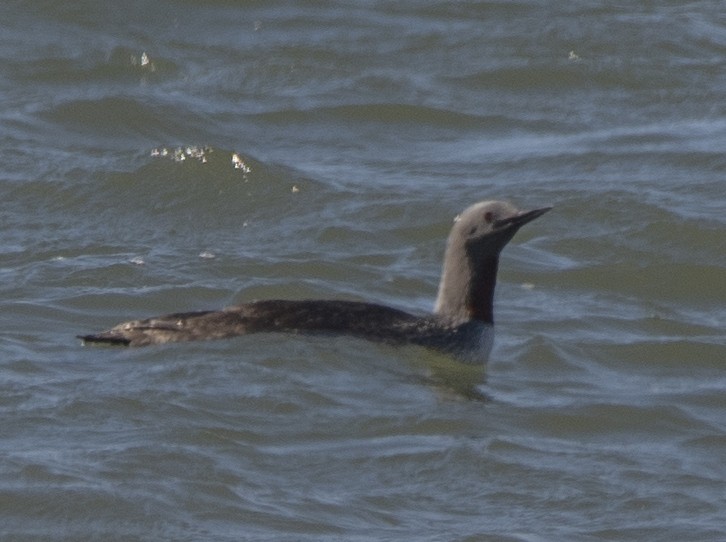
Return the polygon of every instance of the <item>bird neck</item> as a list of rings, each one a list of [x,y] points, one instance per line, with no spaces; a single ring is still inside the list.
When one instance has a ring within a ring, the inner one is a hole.
[[[468,306],[468,310],[472,319],[482,321],[490,324],[494,324],[493,313],[493,308],[494,294],[497,276],[499,258],[495,256],[477,267],[472,279],[467,300]]]
[[[435,308],[435,313],[457,325],[475,320],[489,324],[493,324],[493,303],[499,259],[497,255],[477,258],[474,262],[462,251],[454,249],[446,257]]]

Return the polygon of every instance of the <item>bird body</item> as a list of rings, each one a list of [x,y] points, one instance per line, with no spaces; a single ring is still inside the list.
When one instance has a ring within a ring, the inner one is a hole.
[[[262,332],[345,334],[395,344],[415,344],[449,353],[461,359],[485,361],[488,356],[493,336],[493,299],[500,252],[521,226],[545,213],[550,207],[523,212],[505,202],[485,201],[471,206],[457,218],[448,239],[441,280],[433,314],[419,316],[380,304],[335,300],[268,300],[256,301],[215,311],[202,311],[179,313],[122,323],[104,332],[79,336],[84,342],[136,346],[186,341],[219,339]]]

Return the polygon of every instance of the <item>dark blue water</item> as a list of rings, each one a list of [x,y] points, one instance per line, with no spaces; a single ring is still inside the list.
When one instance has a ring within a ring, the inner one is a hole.
[[[726,19],[720,2],[615,5],[605,2],[414,3],[262,2],[12,3],[4,6],[0,38],[0,191],[0,416],[0,530],[3,540],[722,540],[726,499],[726,308]],[[84,349],[74,337],[130,319],[183,310],[215,308],[252,299],[320,297],[377,301],[419,313],[432,309],[446,236],[456,213],[482,199],[507,199],[524,208],[553,204],[555,209],[520,232],[503,254],[496,300],[497,340],[485,373],[420,349],[382,346],[355,340],[268,335],[140,349]],[[474,384],[489,402],[471,401],[458,391]]]

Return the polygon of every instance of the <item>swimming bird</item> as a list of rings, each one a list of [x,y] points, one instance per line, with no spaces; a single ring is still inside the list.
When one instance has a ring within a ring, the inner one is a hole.
[[[546,213],[551,207],[520,211],[509,203],[498,201],[483,201],[470,206],[457,217],[448,238],[441,277],[433,314],[420,316],[380,304],[337,300],[267,300],[255,301],[215,311],[183,312],[122,323],[101,333],[77,336],[87,343],[101,343],[130,346],[140,346],[184,341],[218,339],[260,332],[312,333],[348,334],[372,340],[398,344],[415,344],[445,352],[466,361],[487,361],[493,338],[493,302],[500,252],[522,226]]]

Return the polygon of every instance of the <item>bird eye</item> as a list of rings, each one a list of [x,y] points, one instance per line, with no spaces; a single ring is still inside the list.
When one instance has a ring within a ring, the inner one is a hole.
[[[484,218],[484,219],[486,223],[492,223],[494,219],[494,216],[492,212],[490,211],[489,211],[485,213]]]

